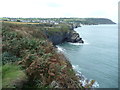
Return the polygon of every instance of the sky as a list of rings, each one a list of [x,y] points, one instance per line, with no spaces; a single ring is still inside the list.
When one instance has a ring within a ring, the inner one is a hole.
[[[118,22],[118,4],[119,0],[1,0],[0,3],[0,8],[1,14],[0,12],[0,17],[22,17],[27,18],[31,17],[52,18],[69,17],[87,18],[107,18],[113,20],[114,22]]]

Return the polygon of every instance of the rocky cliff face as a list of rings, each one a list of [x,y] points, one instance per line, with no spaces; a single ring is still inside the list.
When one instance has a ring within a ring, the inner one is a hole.
[[[66,41],[68,42],[77,43],[77,42],[80,43],[84,43],[84,42],[80,36],[77,32],[73,30],[70,34],[70,35],[67,39]]]
[[[52,32],[52,35],[47,32],[45,33],[48,39],[55,45],[65,42],[70,42],[75,43],[79,42],[77,43],[84,43],[84,42],[80,36],[77,32],[73,30],[69,30],[68,32]]]

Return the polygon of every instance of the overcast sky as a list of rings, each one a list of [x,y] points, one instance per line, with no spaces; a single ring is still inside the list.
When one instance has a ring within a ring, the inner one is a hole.
[[[118,1],[120,0],[1,0],[0,3],[0,11],[3,13],[0,13],[0,17],[46,17],[44,18],[52,17],[50,18],[59,17],[74,17],[85,18],[87,17],[108,18],[116,22],[118,22]]]

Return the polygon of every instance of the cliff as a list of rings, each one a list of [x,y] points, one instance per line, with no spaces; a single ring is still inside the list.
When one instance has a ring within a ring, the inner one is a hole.
[[[82,87],[82,82],[80,82],[81,77],[76,75],[76,73],[73,69],[71,64],[65,57],[62,53],[58,53],[56,49],[53,45],[47,38],[44,32],[49,28],[44,27],[39,24],[36,23],[36,24],[27,23],[27,24],[11,22],[3,22],[2,35],[3,38],[2,39],[3,44],[2,45],[2,60],[3,66],[2,64],[3,70],[3,88],[17,88],[15,87],[24,88],[83,88],[92,87],[93,81],[90,83],[86,84],[86,86]],[[49,27],[52,32],[53,33],[48,33],[54,36],[56,30],[57,29],[53,30],[53,27]],[[76,32],[71,35],[75,34],[74,37],[74,38],[79,37],[79,36]],[[65,32],[67,33],[67,30],[59,28],[60,29]],[[60,35],[60,33],[61,31],[58,30]],[[59,26],[55,26],[54,28],[57,27]],[[58,31],[57,34],[58,36]],[[13,72],[15,73],[10,73]]]
[[[48,39],[55,45],[65,42],[69,42],[76,43],[76,42],[80,43],[84,43],[84,42],[80,36],[77,32],[72,29],[74,28],[70,28],[73,26],[66,24],[59,24],[59,27],[54,26],[53,28],[47,28],[47,30],[44,30],[44,32]],[[53,29],[54,27],[54,31]]]

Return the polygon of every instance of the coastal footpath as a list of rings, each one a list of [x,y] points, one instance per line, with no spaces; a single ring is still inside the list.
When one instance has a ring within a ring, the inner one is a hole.
[[[54,45],[65,42],[65,41],[70,42],[80,42],[84,43],[80,37],[74,30],[70,29],[69,25],[63,25],[63,24],[52,26],[47,24],[33,23],[12,22],[5,21],[3,22],[2,23],[2,67],[1,66],[0,68],[2,68],[2,86],[4,88],[51,88],[88,88],[92,87],[92,86],[95,81],[93,80],[89,83],[83,86],[81,81],[82,77],[78,76],[74,70],[73,69],[71,64],[67,58],[61,53],[57,50]],[[53,36],[57,38],[57,37],[61,40],[58,42],[59,41],[53,39]],[[60,36],[63,37],[61,36],[66,35],[61,39]],[[67,35],[64,34],[69,33]],[[70,39],[67,38],[71,37],[70,38]]]

